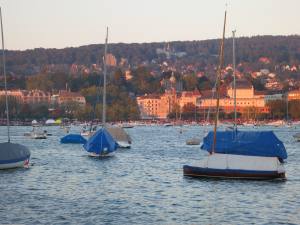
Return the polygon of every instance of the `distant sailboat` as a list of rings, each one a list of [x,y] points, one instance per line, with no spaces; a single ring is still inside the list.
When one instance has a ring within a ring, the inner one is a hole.
[[[107,56],[108,34],[108,29],[107,27],[106,34],[105,45],[104,60],[103,58],[104,66],[104,71],[103,92],[103,98],[102,119],[102,123],[103,127],[101,128],[90,137],[85,145],[83,146],[86,151],[90,153],[90,156],[96,157],[100,157],[107,156],[116,151],[119,145],[117,143],[107,129],[106,118],[106,90],[107,62]]]
[[[5,91],[6,109],[7,131],[7,135],[8,141],[3,143],[0,143],[0,169],[8,169],[20,167],[25,167],[29,166],[30,152],[28,148],[24,146],[19,144],[11,143],[10,138],[10,127],[9,112],[8,101],[7,88],[6,67],[5,58],[4,41],[3,28],[2,17],[1,6],[0,8],[1,32],[2,36],[2,45],[3,67],[4,81]]]
[[[282,163],[287,157],[287,153],[283,144],[275,135],[272,131],[238,131],[237,129],[236,118],[234,129],[231,131],[217,131],[217,124],[219,112],[220,79],[223,67],[224,47],[226,20],[226,10],[225,13],[223,33],[223,37],[221,41],[220,52],[220,60],[217,77],[216,94],[217,92],[217,107],[215,119],[214,131],[209,133],[204,139],[201,149],[208,151],[210,154],[196,166],[183,165],[183,171],[185,176],[204,178],[220,178],[243,179],[256,179],[260,180],[271,179],[285,179],[285,170]],[[233,33],[233,50],[234,48],[234,39],[235,33]],[[234,69],[234,76],[235,74],[235,67]]]

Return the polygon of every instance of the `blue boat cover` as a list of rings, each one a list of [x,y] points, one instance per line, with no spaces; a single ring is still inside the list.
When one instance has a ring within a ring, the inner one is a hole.
[[[60,142],[64,144],[72,143],[77,144],[84,144],[88,141],[86,139],[79,134],[69,134],[67,135],[62,138],[61,138]]]
[[[285,148],[283,144],[276,136],[272,131],[217,131],[216,140],[215,152],[218,153],[228,154],[243,155],[256,156],[273,157],[277,157],[282,160],[287,158],[287,153]],[[214,136],[214,132],[210,131],[204,139],[202,144],[201,149],[211,152],[212,150]]]
[[[105,128],[101,128],[101,129],[97,131],[94,135],[90,137],[86,144],[83,145],[84,149],[88,152],[92,152],[98,154],[105,154],[110,153],[114,151],[118,148],[118,144],[117,143],[110,134]]]

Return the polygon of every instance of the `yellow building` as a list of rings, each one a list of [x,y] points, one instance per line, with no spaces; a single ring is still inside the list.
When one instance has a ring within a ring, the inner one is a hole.
[[[201,96],[199,92],[197,91],[188,92],[188,91],[177,94],[174,90],[170,90],[161,95],[147,95],[141,96],[137,98],[137,102],[140,110],[141,116],[143,118],[153,118],[166,119],[169,114],[173,111],[174,111],[176,106],[180,106],[181,111],[185,104],[191,103],[195,105],[196,105],[197,98]]]
[[[236,101],[237,111],[242,113],[248,108],[253,108],[257,109],[257,112],[264,113],[268,113],[268,106],[266,108],[264,95],[255,95],[253,86],[246,81],[241,80],[236,83]],[[219,103],[221,108],[224,112],[229,113],[234,111],[234,91],[231,85],[227,90],[226,96],[222,96]],[[198,99],[197,105],[202,109],[207,109],[216,107],[216,102],[217,102],[216,98],[211,98],[212,94]]]
[[[294,90],[289,92],[288,93],[288,99],[289,101],[294,100],[300,100],[300,90]]]
[[[191,103],[192,104],[196,106],[197,102],[197,99],[202,96],[201,95],[199,91],[197,90],[193,90],[195,91],[186,91],[182,92],[179,100],[179,104],[181,109],[186,105]]]
[[[33,104],[47,104],[50,102],[50,98],[51,96],[49,92],[45,92],[40,90],[34,89],[36,90],[29,90],[31,91],[23,90],[8,90],[7,92],[8,96],[12,96],[16,98],[20,103]],[[5,96],[5,91],[3,90],[0,91],[0,96]]]

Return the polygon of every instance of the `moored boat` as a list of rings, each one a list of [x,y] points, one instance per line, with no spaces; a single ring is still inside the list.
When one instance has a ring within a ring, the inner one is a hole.
[[[7,92],[7,83],[6,70],[4,40],[3,30],[2,15],[1,6],[0,9],[0,18],[1,26],[2,48],[2,57],[4,81],[5,93],[5,108],[6,116],[7,138],[7,142],[1,143],[0,144],[0,169],[10,169],[20,167],[29,167],[30,152],[28,148],[20,144],[12,143],[11,144],[10,133],[10,123],[9,114],[10,116],[8,104],[9,106],[9,104]]]
[[[242,179],[257,179],[261,180],[274,179],[285,179],[285,170],[283,164],[283,160],[287,158],[286,150],[283,144],[275,135],[272,131],[238,131],[237,127],[236,94],[235,59],[235,31],[233,31],[233,71],[234,79],[233,83],[234,97],[234,107],[235,119],[234,126],[231,130],[221,131],[217,131],[220,107],[219,101],[220,91],[220,82],[224,61],[224,47],[226,20],[226,12],[225,10],[224,24],[219,57],[220,62],[219,64],[216,85],[216,89],[217,95],[214,131],[207,134],[203,141],[202,149],[208,151],[209,155],[202,160],[197,166],[183,166],[183,171],[184,175],[194,177]]]
[[[188,139],[186,142],[187,145],[200,145],[200,140],[201,139],[197,138],[193,137],[195,138]]]
[[[117,143],[120,149],[121,148],[131,148],[132,139],[131,138],[122,127],[116,126],[106,126],[107,131],[108,131]]]
[[[90,156],[95,157],[99,157],[112,155],[113,152],[117,150],[118,146],[118,144],[117,143],[106,129],[107,128],[101,128],[91,137],[89,139],[83,146],[86,151],[90,153]]]
[[[0,143],[0,169],[10,169],[20,167],[25,167],[29,166],[30,152],[27,147],[23,146],[23,145],[7,142],[5,143]]]
[[[86,139],[79,134],[69,134],[67,135],[62,138],[61,137],[60,143],[65,144],[84,144],[88,141]]]
[[[184,175],[188,176],[197,177],[225,178],[246,179],[256,179],[261,180],[266,179],[277,179],[275,178],[285,179],[285,170],[282,162],[287,158],[287,154],[283,144],[275,135],[272,131],[238,131],[234,132],[228,131],[218,131],[216,136],[217,140],[214,153],[208,155],[196,166],[184,166]],[[211,131],[204,139],[201,149],[211,152],[212,150],[214,135]]]

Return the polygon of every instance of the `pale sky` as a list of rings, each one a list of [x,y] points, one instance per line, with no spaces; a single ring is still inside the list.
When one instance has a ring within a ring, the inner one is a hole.
[[[42,47],[47,48],[61,48],[103,43],[105,38],[105,27],[110,26],[109,42],[113,43],[122,42],[127,43],[140,42],[148,42],[198,40],[221,38],[223,18],[226,2],[228,13],[228,22],[226,36],[231,36],[231,30],[237,29],[237,36],[272,35],[283,35],[300,34],[300,0],[105,0],[0,0],[3,16],[6,49],[29,49]]]

